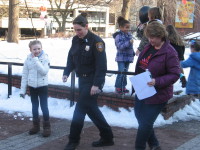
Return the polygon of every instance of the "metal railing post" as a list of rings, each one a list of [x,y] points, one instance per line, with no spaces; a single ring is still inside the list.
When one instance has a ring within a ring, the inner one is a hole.
[[[12,65],[10,62],[8,65],[8,98],[9,98],[11,94],[12,96]]]
[[[71,89],[70,98],[71,96],[70,106],[71,108],[74,104],[75,94],[75,71],[72,71],[71,76]]]

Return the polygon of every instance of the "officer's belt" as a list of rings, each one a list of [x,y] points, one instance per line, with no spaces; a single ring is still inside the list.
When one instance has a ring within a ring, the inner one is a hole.
[[[88,73],[86,74],[77,74],[78,77],[88,77],[92,75],[94,75],[94,73]]]

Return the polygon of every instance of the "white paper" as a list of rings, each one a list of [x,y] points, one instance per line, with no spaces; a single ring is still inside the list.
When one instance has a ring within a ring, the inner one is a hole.
[[[140,74],[133,76],[129,78],[134,88],[135,92],[136,93],[139,100],[143,100],[143,99],[153,96],[155,93],[156,95],[156,91],[154,86],[150,87],[148,84],[147,86],[147,82],[149,82],[153,79],[151,79],[151,75],[150,72],[146,72],[148,71],[144,72]]]

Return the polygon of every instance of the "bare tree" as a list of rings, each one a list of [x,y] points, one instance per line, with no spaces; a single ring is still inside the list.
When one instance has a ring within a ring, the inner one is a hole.
[[[157,6],[161,8],[162,12],[162,16],[164,24],[174,24],[175,20],[176,10],[176,0],[160,0],[157,2]]]
[[[140,0],[136,2],[141,6],[151,6],[154,2],[154,0]]]
[[[65,26],[67,21],[66,20],[70,14],[73,10],[73,6],[76,1],[76,0],[73,1],[69,0],[63,1],[65,0],[49,0],[49,2],[51,6],[51,13],[53,17],[56,21],[57,22],[59,27],[59,31],[65,31]],[[59,12],[62,19],[60,20],[58,16],[57,15],[58,11]],[[62,9],[63,5],[65,6],[65,9]]]
[[[49,2],[51,6],[51,13],[53,17],[56,21],[57,22],[59,27],[59,31],[63,32],[64,30],[65,32],[65,26],[67,22],[67,19],[74,10],[78,8],[84,8],[86,9],[93,6],[100,6],[107,5],[113,0],[49,0]],[[61,17],[61,20],[57,15],[57,13],[59,13]],[[63,9],[63,5],[64,7],[66,9]]]
[[[171,24],[174,25],[175,23],[176,11],[177,1],[175,0],[158,0],[157,2],[157,6],[161,8],[163,11],[163,20],[165,25]],[[200,24],[198,20],[199,20],[200,14],[200,1],[195,1],[195,5],[194,18],[194,23],[193,21],[194,27],[192,28],[179,28],[178,30],[182,35],[192,32],[198,32],[200,29]],[[185,11],[187,11],[186,9]]]
[[[140,8],[142,8],[144,6],[155,7],[157,4],[157,0],[132,0],[131,5],[130,21],[131,21],[133,26],[134,26],[135,29],[136,27],[140,22],[139,19],[139,12]]]
[[[18,25],[19,13],[19,1],[17,0],[9,0],[9,19],[8,32],[8,36],[7,41],[9,42],[13,42],[18,43],[19,39],[19,29]]]
[[[128,20],[130,15],[130,12],[131,0],[123,0],[123,3],[121,13],[124,18]]]
[[[109,5],[109,11],[110,13],[114,13],[118,16],[119,15],[121,15],[121,10],[123,2],[122,0],[114,0],[110,2]]]
[[[6,2],[8,2],[8,0],[1,0],[1,1],[3,5],[0,6],[0,18],[4,17],[8,17],[8,5],[7,7]]]
[[[178,1],[174,0],[158,0],[157,2],[157,6],[161,8],[163,12],[163,20],[165,24],[173,24],[175,23],[176,9],[176,2]],[[199,17],[200,11],[200,3],[198,2],[196,2],[195,5],[195,14],[197,14],[193,17],[197,18]]]
[[[196,1],[195,9],[194,14],[195,14],[194,18],[196,23],[195,27],[197,32],[199,32],[200,30],[200,25],[199,21],[200,15],[200,1]]]

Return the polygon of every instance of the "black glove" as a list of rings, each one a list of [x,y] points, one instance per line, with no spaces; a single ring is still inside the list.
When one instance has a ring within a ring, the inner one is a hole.
[[[180,82],[182,83],[182,88],[185,88],[187,83],[185,76],[183,76],[180,78]]]
[[[135,92],[135,91],[132,85],[131,97]]]
[[[21,99],[22,98],[25,98],[25,94],[20,94]]]

